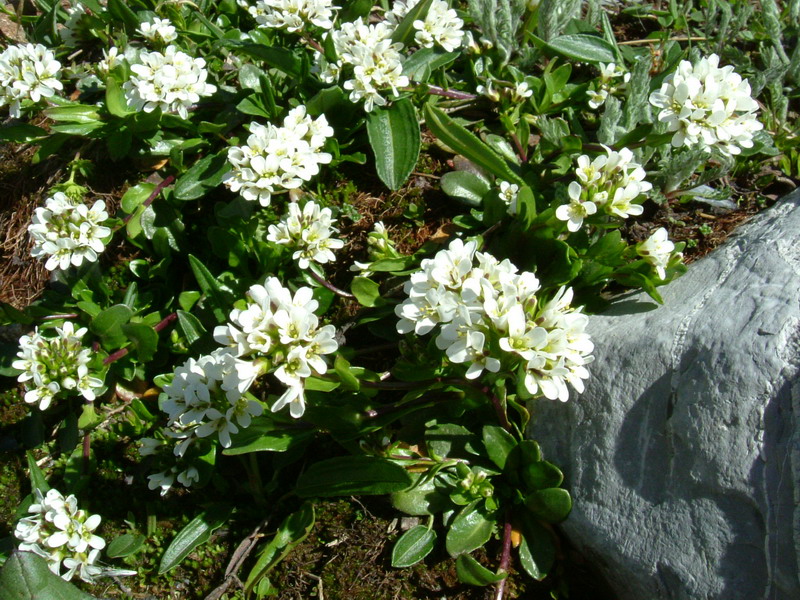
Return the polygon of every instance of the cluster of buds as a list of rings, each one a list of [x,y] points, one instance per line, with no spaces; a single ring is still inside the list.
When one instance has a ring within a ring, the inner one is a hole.
[[[228,150],[228,161],[233,168],[225,177],[224,182],[233,192],[237,192],[246,200],[257,201],[263,206],[270,206],[272,194],[280,191],[296,189],[319,173],[320,165],[330,163],[332,155],[322,150],[326,140],[335,134],[323,115],[315,119],[306,114],[306,107],[301,105],[291,110],[280,127],[271,124],[263,125],[254,122],[250,124],[250,133],[245,146],[233,147]]]
[[[103,381],[90,375],[88,364],[91,359],[91,350],[83,347],[81,341],[88,329],[84,328],[75,331],[73,323],[67,321],[59,328],[55,328],[56,335],[52,337],[44,337],[37,329],[30,335],[24,335],[19,339],[20,350],[11,366],[22,371],[17,380],[23,382],[27,390],[24,397],[26,403],[39,405],[40,410],[46,410],[57,395],[63,392],[77,391],[87,400],[92,401],[96,398],[97,390],[103,387]]]
[[[588,318],[578,310],[570,307],[573,292],[562,288],[549,302],[539,298],[540,283],[531,272],[517,273],[516,267],[507,260],[500,262],[489,254],[476,251],[476,242],[456,239],[432,258],[423,260],[420,271],[412,275],[404,288],[409,298],[396,307],[398,332],[423,335],[439,327],[436,343],[452,363],[468,365],[465,376],[474,380],[484,371],[517,373],[529,394],[566,401],[569,395],[567,382],[580,393],[584,390],[583,379],[588,378],[587,364],[592,361],[593,344],[585,330]]]
[[[37,207],[27,230],[34,241],[31,253],[34,258],[47,258],[45,266],[48,270],[67,269],[70,265],[79,266],[85,261],[95,262],[105,247],[105,238],[111,235],[111,229],[102,225],[108,218],[104,202],[99,200],[89,207],[82,202],[76,201],[63,192],[57,192],[51,197],[46,199],[44,207]]]

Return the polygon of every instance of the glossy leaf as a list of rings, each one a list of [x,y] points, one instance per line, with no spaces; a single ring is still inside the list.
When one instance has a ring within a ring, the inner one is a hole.
[[[313,464],[298,479],[296,492],[301,498],[347,496],[360,494],[369,495],[388,494],[402,490],[410,486],[412,482],[411,477],[405,469],[392,462],[380,458],[365,456],[346,456],[321,461]]]
[[[397,492],[391,495],[391,500],[394,508],[406,514],[414,516],[432,515],[453,507],[452,503],[447,495],[437,490],[434,479],[430,479],[409,489]],[[415,484],[423,476],[416,472],[412,477]]]
[[[253,452],[265,451],[274,452],[284,452],[293,447],[309,441],[315,436],[315,429],[286,429],[277,424],[268,415],[264,415],[254,418],[250,426],[231,436],[232,440],[231,446],[223,450],[223,455],[238,455]]]
[[[191,345],[203,336],[206,332],[205,328],[197,317],[188,312],[181,310],[176,311],[178,321],[178,325],[187,341]]]
[[[563,473],[554,465],[546,461],[538,461],[525,466],[522,471],[522,479],[523,483],[529,491],[546,488],[554,488],[559,486],[563,480]]]
[[[559,523],[566,519],[570,512],[572,507],[572,501],[569,493],[564,488],[548,488],[535,491],[528,495],[525,502],[526,507],[539,518],[547,522],[554,523]]]
[[[370,144],[375,155],[377,173],[381,180],[392,190],[397,190],[403,185],[417,163],[421,142],[420,131],[415,109],[411,101],[405,98],[392,103],[389,107],[376,107],[367,114],[366,126]]]
[[[113,77],[108,77],[106,81],[106,106],[110,114],[117,117],[125,117],[133,112],[128,106],[122,89],[118,81]]]
[[[585,62],[594,64],[601,63],[613,63],[616,59],[615,47],[603,38],[589,34],[578,33],[559,36],[546,43],[546,47],[551,51],[576,61]]]
[[[174,199],[185,201],[198,199],[214,188],[220,185],[225,174],[231,170],[224,153],[206,156],[198,161],[185,173],[177,181],[174,188]]]
[[[129,307],[122,304],[118,304],[104,310],[93,319],[89,325],[89,329],[95,334],[100,337],[104,345],[109,349],[113,349],[121,347],[127,342],[127,338],[122,330],[122,326],[126,324],[133,315],[133,311]]]
[[[424,20],[433,1],[434,0],[422,0],[409,10],[394,30],[392,37],[392,42],[399,42],[408,47],[415,33],[413,25],[414,21],[419,20]]]
[[[105,550],[105,554],[110,558],[120,558],[134,554],[140,550],[144,545],[146,539],[143,535],[131,533],[127,533],[119,536],[112,541]]]
[[[220,323],[225,320],[226,316],[225,312],[226,304],[222,289],[218,281],[198,258],[190,254],[188,258],[191,269],[201,289],[211,301],[214,309],[214,315]]]
[[[7,600],[93,600],[92,596],[84,593],[49,570],[47,562],[41,557],[33,553],[15,551],[5,563],[0,573],[0,598]]]
[[[457,576],[461,582],[469,585],[480,586],[487,586],[502,580],[506,577],[507,573],[495,573],[480,564],[475,558],[468,554],[463,554],[457,557],[456,566]]]
[[[131,342],[136,353],[138,360],[143,363],[148,362],[152,359],[157,350],[159,338],[158,334],[151,326],[141,323],[131,323],[122,325],[122,330],[125,335]]]
[[[195,548],[209,540],[213,532],[227,522],[231,512],[231,508],[218,506],[207,510],[196,517],[181,530],[173,540],[163,555],[159,567],[159,574],[164,574],[179,565]]]
[[[442,190],[450,196],[459,200],[467,206],[478,207],[481,205],[483,197],[490,191],[491,185],[486,179],[468,171],[455,171],[449,172],[442,176],[440,183]]]
[[[489,457],[501,470],[505,468],[507,458],[509,454],[517,445],[517,440],[508,432],[503,427],[492,425],[487,425],[483,427],[483,441]]]
[[[425,123],[438,139],[455,152],[462,155],[483,169],[504,180],[521,185],[525,185],[524,181],[510,168],[506,161],[486,144],[465,128],[454,121],[440,109],[434,107],[430,104],[426,104],[424,108]]]
[[[35,459],[32,453],[29,450],[26,454],[29,471],[29,475],[32,490],[39,489],[43,494],[50,490],[50,487],[43,472],[37,464]]]
[[[423,559],[433,550],[437,536],[435,532],[423,525],[417,525],[404,533],[396,542],[392,551],[391,563],[393,567],[402,568],[411,566]]]
[[[375,306],[376,302],[380,297],[380,289],[377,283],[366,277],[355,277],[351,284],[351,291],[358,301],[362,306],[371,307]]]
[[[465,507],[455,518],[448,531],[446,539],[446,546],[448,553],[453,556],[470,552],[484,545],[491,537],[496,521],[488,515],[480,505],[472,504]]]
[[[520,561],[525,571],[534,579],[541,580],[545,578],[554,564],[556,551],[552,533],[531,517],[522,519],[522,539],[518,549]]]

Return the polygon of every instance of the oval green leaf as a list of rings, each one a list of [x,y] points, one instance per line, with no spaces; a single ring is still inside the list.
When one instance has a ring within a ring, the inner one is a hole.
[[[470,585],[483,587],[500,581],[506,577],[507,573],[495,573],[480,564],[475,558],[468,554],[461,554],[456,561],[456,569],[459,580],[463,583]]]
[[[472,207],[479,207],[484,196],[490,191],[491,187],[490,183],[483,178],[473,173],[466,171],[453,171],[442,176],[440,183],[442,190],[448,195],[459,200],[466,205]]]
[[[486,514],[482,507],[473,504],[464,508],[455,518],[447,534],[446,541],[446,547],[449,554],[455,556],[470,552],[482,546],[490,539],[496,522],[491,516]]]
[[[501,470],[505,468],[507,459],[510,452],[517,446],[517,442],[512,435],[503,428],[499,426],[491,425],[486,425],[483,429],[483,441],[489,457],[495,464]]]
[[[109,544],[106,550],[106,555],[111,558],[119,558],[131,555],[139,551],[145,543],[145,536],[138,534],[128,533],[117,537]]]
[[[34,553],[15,551],[5,563],[0,573],[0,598],[11,600],[93,600],[93,597],[82,592],[50,571],[46,561]]]
[[[396,464],[383,459],[366,456],[348,456],[325,460],[315,463],[300,476],[297,483],[296,494],[302,498],[359,495],[374,495],[387,494],[400,491],[410,486],[412,482],[411,477],[405,469]]]
[[[391,561],[392,566],[398,568],[410,567],[426,557],[433,549],[437,537],[435,532],[422,525],[417,525],[404,533],[397,541],[393,549]]]
[[[366,122],[369,141],[375,155],[378,177],[392,190],[397,190],[403,185],[417,163],[421,142],[419,126],[414,106],[409,99],[405,98],[394,102],[389,108],[377,107],[368,113]]]
[[[577,61],[592,63],[611,63],[616,61],[615,49],[609,42],[602,38],[594,35],[577,33],[559,36],[547,42],[547,47],[552,51]]]
[[[208,541],[212,533],[227,521],[232,509],[228,507],[216,507],[203,512],[183,528],[173,540],[163,555],[159,568],[159,574],[163,574],[177,566],[198,546]]]
[[[570,512],[572,507],[572,501],[569,493],[564,488],[547,488],[531,493],[526,499],[525,505],[539,518],[547,522],[554,523],[558,523],[566,519]]]

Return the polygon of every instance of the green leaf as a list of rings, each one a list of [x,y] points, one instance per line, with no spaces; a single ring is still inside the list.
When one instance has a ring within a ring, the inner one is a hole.
[[[150,361],[154,355],[157,349],[159,338],[158,334],[151,326],[141,323],[130,323],[122,325],[122,330],[125,335],[132,343],[139,361],[144,363]]]
[[[210,190],[220,185],[224,176],[230,169],[225,152],[217,154],[211,154],[201,159],[179,178],[175,184],[173,196],[178,200],[186,201],[201,198]]]
[[[507,458],[509,454],[517,445],[517,440],[508,432],[503,427],[492,425],[485,425],[482,432],[484,445],[487,451],[489,457],[497,466],[501,470],[505,468]]]
[[[545,488],[557,488],[563,481],[563,473],[554,465],[546,461],[539,461],[526,465],[522,470],[522,480],[528,491],[532,491]]]
[[[547,42],[531,35],[533,41],[551,51],[576,61],[585,62],[594,64],[615,62],[616,58],[614,46],[601,37],[589,34],[576,33],[559,36]]]
[[[133,311],[127,306],[123,304],[117,304],[103,311],[91,320],[88,329],[101,338],[104,346],[108,349],[115,349],[123,346],[127,342],[127,338],[122,329],[122,326],[127,323],[133,315]]]
[[[103,420],[101,416],[97,414],[93,403],[88,403],[83,405],[81,414],[77,421],[77,428],[84,431],[90,431],[99,425]]]
[[[425,121],[428,127],[440,141],[457,153],[464,156],[478,166],[504,180],[521,185],[526,185],[524,181],[510,168],[507,162],[482,141],[465,128],[454,121],[441,110],[429,104],[425,104],[424,109]]]
[[[555,561],[556,549],[551,532],[544,527],[534,519],[526,516],[522,521],[522,539],[518,550],[520,561],[525,571],[533,578],[540,581],[546,577]]]
[[[125,24],[126,31],[130,34],[136,31],[140,25],[139,19],[130,7],[129,9],[128,3],[121,0],[108,0],[107,6],[109,15],[119,22],[120,21]]]
[[[39,127],[24,123],[7,126],[0,128],[0,140],[15,143],[29,143],[40,138],[47,136],[47,131]]]
[[[129,214],[133,213],[137,207],[144,203],[150,196],[156,188],[156,185],[151,183],[142,182],[128,189],[123,196],[121,200],[121,206],[122,210]]]
[[[496,574],[485,567],[469,554],[462,554],[457,558],[456,565],[456,569],[459,581],[466,584],[483,587],[500,581],[506,577],[507,573],[502,573]]]
[[[481,205],[483,198],[491,189],[491,184],[485,178],[468,171],[454,171],[449,172],[442,176],[440,183],[442,190],[448,195],[461,201],[466,205],[472,207],[478,207]]]
[[[124,118],[133,112],[128,106],[122,89],[119,83],[113,76],[109,76],[106,81],[106,106],[110,114],[114,116]]]
[[[465,507],[455,518],[446,536],[446,548],[451,557],[470,552],[484,545],[491,537],[496,521],[488,515],[481,505],[474,503]]]
[[[51,489],[47,482],[44,474],[37,464],[33,454],[28,450],[26,454],[29,471],[29,475],[32,490],[38,489],[43,493],[45,493]]]
[[[351,284],[351,291],[362,306],[371,307],[375,306],[376,302],[380,297],[380,289],[377,283],[366,277],[355,277]]]
[[[314,437],[316,431],[312,428],[306,429],[284,429],[266,414],[253,419],[250,426],[231,436],[232,442],[230,447],[223,450],[223,455],[238,455],[247,453],[264,451],[273,452],[285,452],[291,448],[309,441]]]
[[[375,155],[377,172],[381,180],[392,190],[397,190],[402,186],[416,165],[418,159],[421,141],[420,131],[415,109],[410,99],[404,98],[395,102],[389,108],[377,107],[367,115],[367,131],[371,147]]]
[[[393,493],[391,499],[394,508],[406,514],[414,516],[432,515],[443,511],[453,506],[448,496],[437,490],[434,479],[429,479],[420,484],[416,484],[423,475],[419,473],[413,473],[412,478],[415,485],[409,489]]]
[[[195,548],[209,540],[213,532],[227,522],[232,510],[230,507],[216,506],[201,513],[183,528],[173,540],[163,555],[159,567],[159,575],[166,573],[180,564]]]
[[[430,454],[439,458],[454,457],[463,458],[468,454],[478,454],[475,447],[478,437],[466,427],[450,423],[442,423],[428,428],[425,434],[425,440]]]
[[[7,600],[93,600],[93,597],[82,592],[50,571],[47,562],[41,557],[33,553],[15,551],[5,563],[0,573],[0,598]]]
[[[272,568],[278,564],[299,544],[310,534],[315,522],[315,515],[313,505],[307,501],[295,512],[290,515],[282,522],[275,535],[259,554],[256,563],[251,570],[245,582],[245,593],[249,594],[255,585],[267,575]]]
[[[293,78],[300,79],[303,77],[303,67],[302,60],[292,52],[283,48],[275,47],[271,47],[264,45],[248,43],[244,43],[231,40],[226,40],[225,44],[236,47],[240,52],[263,61],[273,67],[277,68]],[[251,31],[251,37],[255,33]]]
[[[182,310],[176,311],[179,326],[189,345],[193,344],[205,334],[206,330],[198,318],[191,314]]]
[[[537,517],[547,522],[554,523],[559,523],[566,519],[570,512],[572,507],[572,501],[569,493],[564,488],[546,488],[534,492],[527,496],[525,504]]]
[[[447,52],[440,48],[422,48],[407,58],[403,63],[403,73],[408,76],[411,80],[419,82],[425,82],[429,78],[432,71],[436,69],[447,65],[453,62],[460,54],[459,52]]]
[[[404,533],[397,541],[393,547],[391,561],[392,566],[398,568],[410,567],[426,557],[433,550],[437,537],[435,532],[423,525],[417,525]]]
[[[226,303],[222,289],[218,281],[198,258],[190,254],[188,258],[192,271],[201,289],[211,301],[215,317],[220,322],[224,321],[226,317],[225,311]]]
[[[127,533],[117,537],[107,547],[105,553],[109,558],[120,558],[134,554],[140,550],[144,545],[146,539],[143,535],[131,533]]]
[[[397,26],[392,36],[392,42],[397,42],[401,43],[405,46],[409,46],[412,39],[415,33],[413,25],[414,21],[419,20],[424,20],[428,12],[433,0],[422,0],[411,9],[400,22]]]
[[[43,112],[47,117],[55,121],[60,122],[87,124],[95,124],[102,120],[97,107],[92,105],[71,104],[67,105],[46,108]]]
[[[346,496],[362,494],[367,495],[381,495],[400,491],[410,486],[412,482],[410,475],[404,468],[384,459],[366,456],[348,456],[324,460],[313,464],[297,480],[296,494],[302,498]]]

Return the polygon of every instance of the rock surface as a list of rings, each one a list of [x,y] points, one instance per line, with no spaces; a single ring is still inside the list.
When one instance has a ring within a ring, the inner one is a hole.
[[[531,435],[541,443],[545,457],[563,468],[574,502],[574,511],[562,527],[568,538],[599,567],[621,600],[746,599],[795,600],[800,598],[800,376],[800,193],[794,193],[746,224],[718,250],[694,264],[683,277],[661,289],[665,305],[657,307],[646,295],[628,296],[617,301],[608,312],[590,319],[596,357],[585,394],[566,403],[539,400],[535,408]]]

